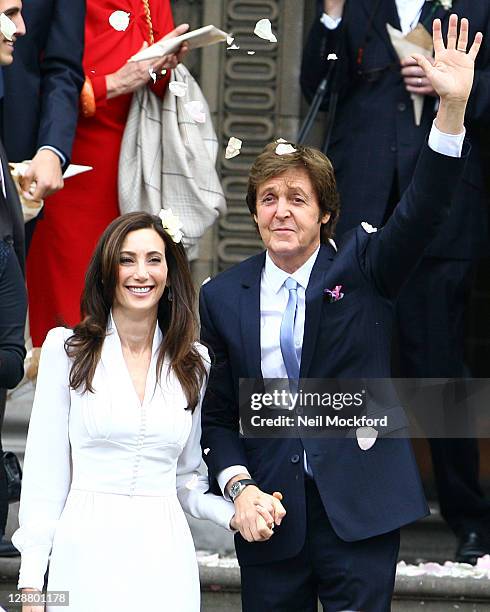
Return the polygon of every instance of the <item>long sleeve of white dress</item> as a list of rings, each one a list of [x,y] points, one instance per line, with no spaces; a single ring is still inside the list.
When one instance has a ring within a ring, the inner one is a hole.
[[[201,391],[200,401],[193,414],[191,432],[177,463],[177,494],[182,507],[187,513],[196,518],[210,520],[230,531],[230,521],[234,514],[234,506],[232,502],[226,500],[222,497],[209,493],[205,493],[209,487],[207,474],[201,474],[199,469],[201,464],[201,449],[200,445],[201,433],[201,406],[205,389],[205,385]],[[209,372],[210,365],[208,351],[200,344],[199,349]]]
[[[50,331],[43,345],[40,361],[36,390],[29,427],[25,455],[19,517],[20,527],[12,537],[13,544],[21,551],[21,565],[18,588],[29,587],[42,589],[55,531],[67,497],[71,481],[70,450],[68,427],[70,404],[70,396],[68,384],[69,372],[69,361],[64,350],[64,341],[69,332],[63,328],[57,328]]]

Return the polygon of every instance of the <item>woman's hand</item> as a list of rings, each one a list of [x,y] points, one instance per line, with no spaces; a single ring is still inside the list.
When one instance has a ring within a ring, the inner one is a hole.
[[[132,93],[141,87],[146,85],[152,78],[150,72],[156,74],[158,79],[164,70],[174,69],[183,58],[188,51],[188,45],[184,42],[177,52],[163,56],[164,57],[135,62],[130,60],[116,72],[106,76],[107,98],[108,99],[127,94]],[[189,28],[189,24],[181,24],[163,38],[165,39],[174,38],[187,32]],[[142,49],[148,47],[148,43],[144,42]]]
[[[45,612],[45,606],[43,605],[23,604],[22,607],[22,612]],[[31,588],[24,588],[21,590],[22,594],[37,593],[41,592],[37,589]]]

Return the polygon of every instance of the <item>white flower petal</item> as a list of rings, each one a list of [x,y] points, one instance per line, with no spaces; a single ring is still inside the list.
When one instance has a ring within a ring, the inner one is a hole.
[[[254,34],[261,38],[269,41],[270,42],[277,42],[277,38],[272,32],[272,25],[269,19],[262,19],[257,22],[254,30]]]
[[[203,451],[204,455],[206,455],[210,452],[210,448],[205,448]],[[207,280],[203,282],[203,285],[210,280],[211,279],[205,279]]]
[[[359,447],[363,450],[369,450],[375,444],[378,434],[377,430],[372,427],[361,427],[356,430],[356,436]]]
[[[0,15],[0,31],[4,38],[11,42],[13,41],[13,37],[17,31],[17,27],[13,21],[7,16],[3,12]]]
[[[204,112],[204,109],[202,101],[192,101],[185,104],[184,107],[187,111],[193,120],[197,123],[204,123],[206,120],[206,116]]]
[[[278,144],[274,152],[278,155],[285,155],[293,153],[297,151],[291,144],[285,144],[282,143]]]
[[[282,138],[279,138],[274,142],[279,143],[287,143],[288,141]]]
[[[188,85],[186,82],[178,81],[173,81],[169,83],[169,89],[172,94],[178,97],[184,97],[186,94],[188,89]]]
[[[327,60],[338,60],[338,56],[334,53],[329,53],[327,57]]]
[[[227,43],[227,45],[231,46],[233,43],[235,39],[231,34],[228,34],[226,39]]]
[[[237,50],[241,48],[238,45],[234,44],[226,48],[229,50]]]
[[[129,25],[130,21],[130,13],[126,13],[125,11],[117,10],[112,13],[109,18],[109,22],[112,27],[117,31],[125,31]]]
[[[231,159],[235,157],[240,154],[243,141],[239,139],[234,137],[230,137],[226,150],[225,155],[225,159]]]
[[[254,51],[250,51],[252,50],[246,52],[248,53],[246,54],[251,55],[255,55],[256,52]]]
[[[154,83],[156,83],[157,77],[157,75],[153,68],[153,67],[150,66],[148,70],[150,76]]]
[[[362,228],[368,233],[374,233],[378,231],[378,229],[367,222],[363,221],[361,224]]]

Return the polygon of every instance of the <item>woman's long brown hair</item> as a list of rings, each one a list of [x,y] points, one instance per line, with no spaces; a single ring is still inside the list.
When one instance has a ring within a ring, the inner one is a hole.
[[[198,326],[194,309],[195,295],[188,261],[182,243],[176,244],[163,228],[159,217],[143,212],[134,212],[119,217],[109,225],[99,240],[88,268],[81,303],[82,321],[75,328],[65,344],[65,351],[72,360],[69,382],[72,388],[94,393],[92,385],[96,368],[100,360],[103,345],[107,332],[107,325],[116,290],[120,254],[126,236],[133,231],[150,228],[156,231],[165,243],[165,256],[168,269],[167,284],[171,286],[172,298],[169,302],[169,286],[165,289],[158,307],[158,324],[163,335],[157,361],[157,379],[160,380],[163,363],[166,355],[184,391],[189,409],[193,410],[198,403],[200,391],[206,372],[202,359],[195,345],[198,337]]]

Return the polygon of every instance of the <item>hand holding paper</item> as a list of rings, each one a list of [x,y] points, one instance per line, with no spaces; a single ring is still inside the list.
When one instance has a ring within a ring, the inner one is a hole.
[[[31,182],[26,190],[23,185],[32,162],[29,160],[18,163],[9,163],[9,168],[21,202],[23,213],[25,223],[37,217],[44,204],[44,200],[36,196],[36,182]],[[90,166],[85,166],[70,164],[62,177],[66,179],[94,169]]]
[[[129,59],[132,62],[154,59],[176,52],[184,42],[188,49],[193,49],[211,45],[221,42],[226,42],[228,34],[212,25],[209,25],[193,31],[185,33],[176,37],[172,37],[166,36],[151,46],[142,50]]]

